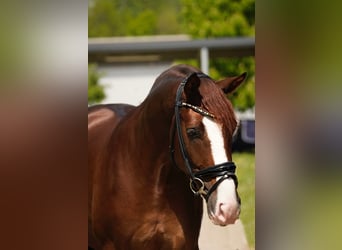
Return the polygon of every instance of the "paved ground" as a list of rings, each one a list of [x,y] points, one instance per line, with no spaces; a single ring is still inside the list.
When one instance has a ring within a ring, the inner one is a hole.
[[[209,219],[206,212],[206,207],[204,207],[204,211],[202,225],[199,240],[199,246],[200,250],[249,250],[247,239],[245,233],[244,228],[240,220],[236,221],[235,225],[229,225],[225,227],[215,226]]]

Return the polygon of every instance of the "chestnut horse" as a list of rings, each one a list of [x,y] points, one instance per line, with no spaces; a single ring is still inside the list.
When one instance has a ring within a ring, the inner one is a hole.
[[[89,248],[97,249],[126,250],[197,249],[203,209],[201,196],[207,203],[208,216],[214,224],[224,226],[235,222],[240,212],[240,199],[237,192],[237,181],[234,164],[231,157],[232,136],[237,124],[232,106],[225,94],[233,92],[244,80],[247,73],[219,81],[215,81],[195,68],[187,65],[177,65],[163,72],[156,80],[145,100],[137,107],[124,104],[99,105],[88,108],[88,154],[89,176]]]

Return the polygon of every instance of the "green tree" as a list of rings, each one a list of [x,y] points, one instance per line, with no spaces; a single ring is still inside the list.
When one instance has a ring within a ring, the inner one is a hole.
[[[181,26],[178,19],[180,6],[179,0],[166,0],[162,1],[156,0],[147,0],[143,1],[139,0],[94,0],[90,2],[88,10],[88,37],[95,37],[126,36],[154,35],[159,34],[172,34],[181,33]]]
[[[115,0],[94,0],[90,2],[88,12],[88,37],[105,37],[112,36],[114,31],[120,33],[122,28],[120,25],[119,15],[117,9],[117,4]]]
[[[101,101],[105,98],[104,87],[101,85],[99,83],[100,74],[97,72],[96,67],[94,64],[90,64],[92,65],[88,65],[88,104],[92,104],[97,103]]]
[[[255,19],[254,15],[255,9],[255,0],[215,0],[217,1],[207,0],[196,1],[190,0],[181,0],[182,5],[181,16],[184,30],[194,38],[232,37],[237,36],[254,36],[255,32]],[[248,72],[248,79],[230,99],[235,107],[242,110],[253,107],[255,103],[254,78],[255,74],[255,61],[254,57],[248,57],[244,58],[220,58],[210,60],[210,75],[216,79],[223,78],[230,75],[236,75],[244,72]]]

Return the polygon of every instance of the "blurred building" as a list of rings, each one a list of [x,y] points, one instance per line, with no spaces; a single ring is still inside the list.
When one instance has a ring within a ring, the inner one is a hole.
[[[104,38],[90,38],[88,44],[88,59],[89,63],[96,63],[103,74],[100,82],[106,86],[106,98],[103,102],[124,102],[134,104],[139,104],[148,92],[156,77],[176,60],[185,59],[199,59],[201,70],[207,74],[209,70],[209,58],[225,57],[249,56],[254,55],[254,38],[247,37],[204,39],[192,40],[188,35],[164,35],[162,36],[124,37]]]

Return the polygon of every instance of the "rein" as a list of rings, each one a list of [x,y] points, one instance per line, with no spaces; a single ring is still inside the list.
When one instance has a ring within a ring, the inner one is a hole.
[[[201,195],[207,202],[210,195],[216,190],[220,183],[227,179],[232,178],[234,181],[237,189],[238,184],[238,180],[235,174],[236,167],[234,163],[229,161],[223,163],[208,167],[204,169],[194,172],[189,159],[187,151],[185,145],[183,136],[181,128],[180,108],[189,108],[203,116],[213,119],[216,117],[212,114],[204,110],[200,107],[184,102],[181,100],[184,87],[188,81],[190,77],[196,74],[200,78],[211,78],[205,74],[194,72],[187,76],[180,84],[178,88],[176,93],[175,108],[175,114],[174,112],[175,119],[174,126],[172,132],[170,147],[170,152],[172,160],[175,166],[177,166],[174,156],[175,149],[174,148],[174,137],[177,130],[180,151],[186,167],[190,176],[190,188],[194,194]],[[212,185],[209,190],[203,182],[208,182],[217,177],[222,177],[216,181],[214,185]]]

